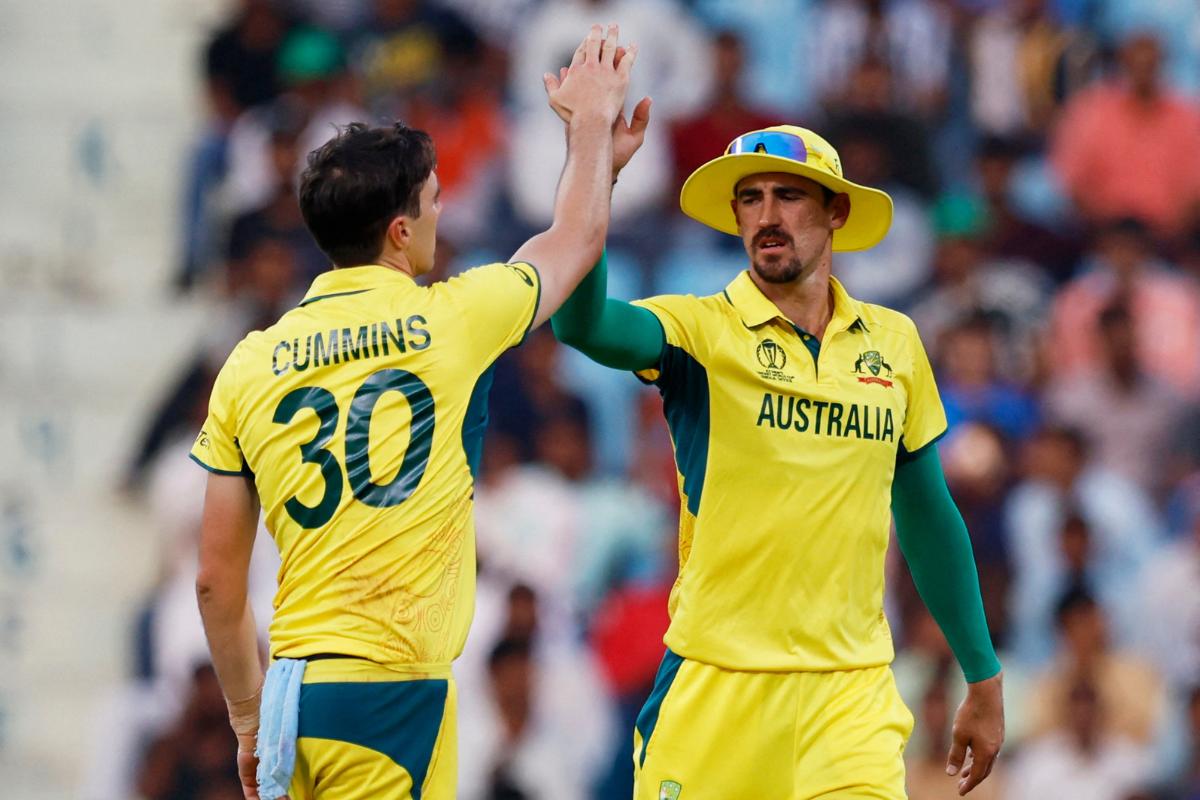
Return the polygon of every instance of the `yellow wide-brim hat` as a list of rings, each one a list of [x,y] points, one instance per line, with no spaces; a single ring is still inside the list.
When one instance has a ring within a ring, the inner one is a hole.
[[[731,204],[737,183],[750,175],[773,172],[792,173],[812,180],[835,192],[848,194],[850,200],[850,212],[845,225],[833,233],[833,251],[854,251],[868,249],[881,241],[889,230],[893,213],[892,199],[885,192],[848,181],[843,177],[840,159],[835,149],[824,139],[810,130],[796,126],[782,125],[746,133],[731,142],[723,155],[704,164],[691,174],[681,189],[680,204],[683,212],[697,221],[722,232],[738,235],[737,223]]]

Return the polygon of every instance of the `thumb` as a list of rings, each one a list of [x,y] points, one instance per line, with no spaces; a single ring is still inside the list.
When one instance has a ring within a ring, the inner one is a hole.
[[[547,94],[550,94],[558,89],[560,85],[559,81],[555,76],[550,73],[544,73],[543,78],[544,86]]]
[[[630,131],[635,134],[640,134],[645,131],[650,119],[650,113],[652,102],[651,97],[644,97],[633,110],[631,122],[629,126]]]
[[[947,766],[946,770],[947,774],[952,776],[957,775],[963,764],[966,756],[967,745],[963,738],[955,734],[953,740],[948,756]]]

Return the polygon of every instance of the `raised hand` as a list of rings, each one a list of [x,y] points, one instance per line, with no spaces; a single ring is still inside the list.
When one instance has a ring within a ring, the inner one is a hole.
[[[628,121],[622,109],[613,124],[613,178],[615,182],[619,172],[625,167],[644,142],[645,134],[649,122],[652,102],[651,97],[644,97],[638,103]],[[572,111],[561,102],[559,91],[569,74],[569,67],[562,67],[557,77],[549,73],[544,76],[544,82],[550,106],[565,123],[570,123]],[[613,58],[614,66],[620,67],[629,51],[627,48],[618,45]],[[610,26],[610,33],[615,32],[617,26]]]
[[[619,46],[619,25],[608,26],[607,33],[598,25],[594,25],[575,52],[569,67],[563,69],[558,77],[548,73],[543,78],[551,105],[559,116],[569,123],[577,112],[593,112],[599,114],[611,124],[615,123],[623,109],[630,76],[637,54],[636,44],[624,49]]]

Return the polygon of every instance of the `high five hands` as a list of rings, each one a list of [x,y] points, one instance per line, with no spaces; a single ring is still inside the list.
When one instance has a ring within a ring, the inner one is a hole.
[[[651,98],[645,97],[638,103],[628,122],[623,111],[630,72],[638,52],[636,43],[625,47],[619,44],[619,26],[611,24],[605,33],[600,25],[593,25],[587,37],[576,50],[570,66],[561,68],[558,76],[546,72],[543,78],[550,106],[563,121],[569,124],[576,111],[587,107],[592,103],[610,117],[613,131],[613,177],[615,181],[618,174],[642,145],[650,118]],[[613,73],[620,79],[619,100],[617,91],[609,86]]]

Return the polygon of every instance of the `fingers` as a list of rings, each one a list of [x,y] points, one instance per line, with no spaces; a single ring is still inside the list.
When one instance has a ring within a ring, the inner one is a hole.
[[[548,96],[559,88],[561,84],[560,79],[549,73],[545,73],[543,77],[544,86]]]
[[[620,62],[623,58],[627,51],[627,49],[623,46],[618,44],[614,56],[614,60],[613,62],[614,66],[619,66]]]
[[[625,54],[617,68],[617,72],[626,80],[628,80],[638,53],[638,47],[636,43],[628,46]]]
[[[600,63],[605,66],[613,66],[619,34],[619,26],[616,24],[610,24],[603,42],[600,54]]]
[[[650,113],[652,102],[651,97],[644,97],[634,108],[629,126],[629,131],[635,135],[639,135],[643,134],[647,127],[650,120]]]
[[[962,767],[966,756],[967,745],[965,739],[955,734],[949,751],[946,770],[947,774],[953,776],[958,774]]]
[[[978,754],[972,748],[967,759],[968,765],[958,785],[958,792],[960,796],[965,795],[981,783],[989,776],[994,766],[997,752]]]
[[[569,71],[568,67],[561,67],[559,75],[559,82],[565,81]]]
[[[584,41],[584,59],[586,63],[596,63],[599,59],[602,46],[604,41],[603,30],[601,26],[597,24],[592,26],[587,37]]]
[[[572,67],[585,62],[588,58],[588,48],[594,37],[599,37],[601,30],[599,25],[592,25],[588,34],[581,42],[574,53],[570,65]]]

